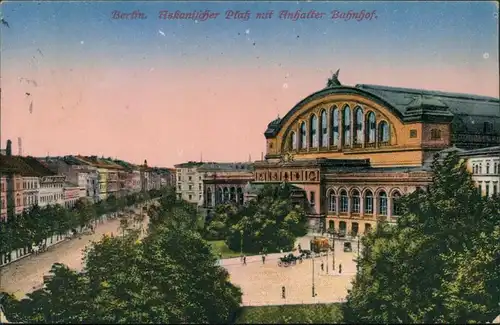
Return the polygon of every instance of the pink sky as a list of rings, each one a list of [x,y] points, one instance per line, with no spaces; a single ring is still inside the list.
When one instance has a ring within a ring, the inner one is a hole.
[[[285,68],[276,66],[259,69],[242,67],[235,65],[226,68],[218,65],[197,67],[175,71],[157,66],[153,69],[75,68],[71,71],[60,69],[3,69],[2,76],[1,144],[4,148],[6,139],[11,139],[17,154],[17,138],[22,137],[23,153],[36,156],[73,154],[98,155],[117,157],[137,163],[147,159],[150,165],[169,166],[189,160],[199,160],[202,152],[204,160],[219,161],[246,161],[250,153],[253,160],[258,159],[265,148],[264,131],[268,123],[278,115],[283,116],[302,98],[322,88],[332,69],[341,68],[340,79],[347,86],[362,83],[469,93],[499,97],[498,73],[479,63],[473,70],[466,71],[444,66],[409,67],[394,63],[393,68],[372,66],[366,60],[355,65],[326,67],[322,70],[298,66]],[[36,80],[38,87],[19,81],[20,76]],[[33,114],[29,113],[29,102],[33,100]]]

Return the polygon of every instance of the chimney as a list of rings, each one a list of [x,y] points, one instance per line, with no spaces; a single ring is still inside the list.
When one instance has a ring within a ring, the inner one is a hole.
[[[7,140],[6,147],[6,156],[11,156],[12,154],[12,147],[11,149],[12,144],[11,140]]]

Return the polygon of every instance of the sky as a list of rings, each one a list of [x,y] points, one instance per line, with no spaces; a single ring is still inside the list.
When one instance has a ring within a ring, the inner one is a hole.
[[[219,161],[238,161],[257,160],[265,150],[264,132],[268,123],[278,116],[283,116],[304,97],[323,88],[334,70],[340,69],[340,81],[345,85],[370,84],[467,93],[499,97],[499,44],[498,6],[496,2],[217,2],[46,2],[2,1],[1,16],[10,25],[1,24],[1,101],[0,142],[3,149],[7,139],[12,139],[14,154],[18,153],[18,138],[22,139],[22,154],[35,156],[80,154],[116,157],[138,164],[147,159],[149,165],[168,167],[190,160]],[[161,10],[184,12],[203,11],[219,15],[214,19],[158,19]],[[282,10],[326,13],[319,19],[281,19],[279,15]],[[345,12],[367,13],[362,20],[332,18],[332,11]],[[145,19],[113,19],[113,11],[124,13],[144,13]],[[274,14],[268,19],[257,19],[256,14],[270,11]],[[227,19],[227,11],[240,14]]]

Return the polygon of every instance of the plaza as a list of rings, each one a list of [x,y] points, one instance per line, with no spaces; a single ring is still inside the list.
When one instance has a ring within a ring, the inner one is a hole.
[[[242,302],[246,306],[294,304],[329,303],[344,301],[356,272],[356,265],[355,260],[357,252],[357,243],[353,243],[353,252],[343,252],[342,240],[335,243],[335,270],[332,270],[332,255],[307,259],[293,266],[283,267],[278,267],[278,260],[287,253],[268,254],[264,265],[261,256],[250,256],[246,258],[247,265],[243,265],[239,258],[225,259],[222,263],[229,273],[231,282],[241,287],[243,293]],[[303,249],[309,248],[309,240],[313,237],[302,237],[297,241]],[[313,273],[313,262],[314,264],[314,284],[316,296],[312,297]],[[342,274],[338,273],[338,265],[342,264]],[[282,286],[285,286],[285,298],[282,297]],[[324,265],[324,270],[320,270],[322,261]]]

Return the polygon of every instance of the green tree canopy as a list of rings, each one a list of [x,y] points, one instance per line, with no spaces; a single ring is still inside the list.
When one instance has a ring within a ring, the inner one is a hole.
[[[441,160],[436,157],[433,166],[433,181],[426,191],[418,191],[402,198],[403,214],[395,226],[383,224],[363,239],[364,249],[359,261],[360,271],[356,277],[344,308],[344,319],[350,323],[482,323],[493,320],[500,312],[500,201],[498,197],[492,198],[482,197],[472,180],[464,162],[454,153]]]
[[[231,250],[253,253],[264,251],[268,252],[292,249],[296,238],[307,234],[306,221],[306,215],[302,208],[293,204],[291,197],[291,185],[274,186],[270,185],[262,188],[256,199],[242,206],[238,206],[230,204],[217,207],[211,221],[206,225],[205,236],[210,239],[218,239],[225,238],[228,246]]]
[[[160,200],[161,205],[153,212],[157,214],[153,219],[149,235],[141,241],[138,232],[128,232],[123,236],[111,237],[105,236],[86,251],[84,272],[79,273],[59,264],[53,266],[51,278],[45,283],[45,287],[29,294],[27,299],[19,301],[8,295],[5,304],[7,317],[14,322],[60,323],[206,323],[227,323],[238,311],[241,301],[241,290],[230,283],[227,271],[218,265],[211,248],[196,229],[191,226],[196,224],[198,217],[192,207],[168,197]]]

